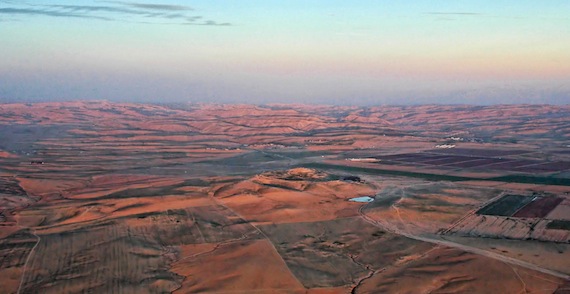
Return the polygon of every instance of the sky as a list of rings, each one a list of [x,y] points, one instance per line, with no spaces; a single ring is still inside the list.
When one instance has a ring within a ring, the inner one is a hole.
[[[451,103],[480,104],[532,103],[570,104],[570,0],[421,1],[417,0],[339,1],[290,0],[188,1],[66,1],[16,1],[0,0],[0,102],[71,100],[101,100],[139,102],[203,102],[226,103],[298,103],[356,105]]]

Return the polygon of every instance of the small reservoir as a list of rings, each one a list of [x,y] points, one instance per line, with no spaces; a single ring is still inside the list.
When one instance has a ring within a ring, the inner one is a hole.
[[[374,201],[374,198],[368,196],[364,196],[362,197],[358,197],[349,199],[349,201],[356,202],[363,202],[365,203]]]

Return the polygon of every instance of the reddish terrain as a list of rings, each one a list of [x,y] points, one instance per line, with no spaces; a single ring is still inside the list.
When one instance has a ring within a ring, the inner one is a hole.
[[[567,144],[570,134],[570,107],[542,105],[466,106],[405,106],[361,107],[288,105],[144,105],[100,101],[0,105],[0,293],[166,293],[222,292],[227,293],[403,293],[437,292],[472,293],[550,293],[567,290],[570,273],[570,209],[570,154]],[[356,197],[370,197],[367,203],[348,201]],[[519,196],[501,201],[506,194]]]

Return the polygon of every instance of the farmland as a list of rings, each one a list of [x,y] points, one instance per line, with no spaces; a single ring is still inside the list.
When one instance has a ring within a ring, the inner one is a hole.
[[[527,205],[518,211],[512,216],[516,217],[539,218],[544,218],[563,201],[563,198],[551,197],[541,197]]]
[[[557,242],[570,243],[570,234],[564,231],[566,220],[562,219],[557,219],[555,214],[550,214],[562,203],[568,200],[568,196],[561,196],[557,197],[553,196],[539,195],[505,195],[481,208],[471,215],[464,218],[451,229],[445,232],[454,235],[474,235],[491,237],[495,238],[506,237],[514,239],[529,240],[536,240]]]
[[[570,155],[564,147],[569,135],[557,126],[569,123],[570,109],[565,106],[500,106],[500,114],[492,107],[442,106],[399,107],[206,105],[183,104],[163,105],[116,103],[102,101],[0,105],[0,268],[1,293],[194,293],[199,292],[258,293],[352,293],[440,291],[515,293],[521,292],[552,293],[567,286],[570,270],[568,245],[570,241]],[[517,137],[516,143],[504,140],[506,134]],[[527,131],[541,127],[540,136]],[[435,147],[444,144],[457,146],[445,149]],[[349,201],[360,196],[368,202]]]
[[[408,153],[375,157],[383,162],[386,161],[395,164],[414,164],[429,165],[441,167],[464,168],[504,171],[520,172],[533,174],[559,172],[570,170],[570,162],[549,162],[534,160],[522,159],[520,155],[530,156],[532,152],[528,150],[506,150],[454,148],[455,149],[440,150],[418,153]]]
[[[506,216],[511,216],[520,209],[528,204],[534,200],[534,197],[529,196],[513,195],[507,195],[477,211],[477,214],[487,215]]]

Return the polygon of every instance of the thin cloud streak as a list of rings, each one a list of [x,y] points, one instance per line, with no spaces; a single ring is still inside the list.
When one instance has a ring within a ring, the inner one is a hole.
[[[0,14],[15,15],[36,15],[45,16],[58,17],[81,18],[86,18],[104,20],[114,20],[107,17],[95,16],[65,12],[52,11],[39,9],[17,8],[0,8]]]
[[[432,15],[441,15],[458,16],[481,16],[485,15],[483,13],[469,12],[427,12],[423,14]]]
[[[209,21],[197,22],[204,16],[187,14],[195,9],[188,6],[179,5],[157,4],[152,4],[133,2],[111,1],[99,1],[115,5],[75,5],[53,4],[46,5],[38,4],[15,3],[10,1],[0,0],[1,3],[6,3],[15,7],[4,8],[0,8],[0,15],[18,15],[59,17],[76,18],[96,19],[100,20],[126,22],[152,24],[165,24],[162,20],[174,21],[167,24],[176,25],[186,25],[190,24],[194,25],[215,26],[230,26],[232,23],[207,20]],[[146,21],[140,18],[153,19],[158,21]],[[10,21],[7,18],[2,21]]]
[[[48,5],[48,7],[65,11],[75,12],[90,13],[104,12],[141,16],[152,18],[180,19],[187,20],[192,17],[179,13],[175,13],[153,12],[143,11],[131,9],[112,6],[100,6],[78,5]]]
[[[197,23],[193,22],[189,23],[185,23],[185,25],[189,25],[204,26],[232,26],[232,24],[227,22],[221,23],[209,20],[208,20],[201,23]]]
[[[134,14],[138,15],[147,14],[146,12],[142,12],[123,8],[108,6],[100,6],[78,5],[46,5],[46,7],[68,11],[75,12],[82,12],[86,13],[93,12],[106,12],[117,13]]]
[[[159,4],[151,4],[132,2],[110,1],[108,2],[112,3],[116,3],[121,4],[132,7],[151,10],[172,11],[189,11],[194,10],[194,9],[188,6],[177,5]]]

